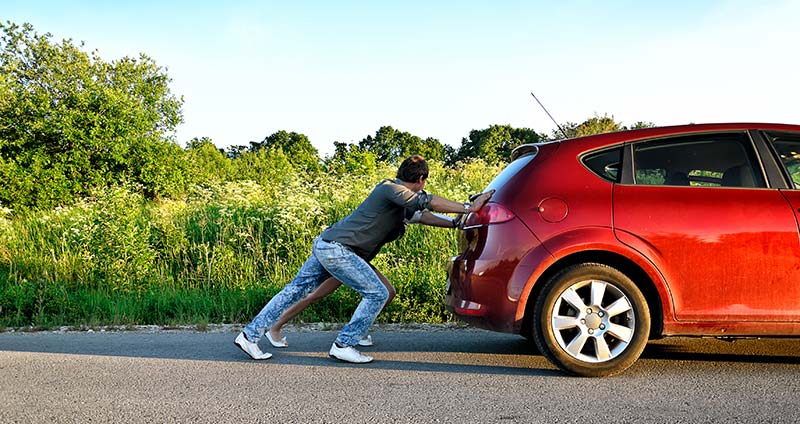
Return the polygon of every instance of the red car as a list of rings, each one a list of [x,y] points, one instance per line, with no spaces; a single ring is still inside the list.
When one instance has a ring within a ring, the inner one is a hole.
[[[583,376],[606,376],[622,371],[636,361],[649,339],[673,336],[733,337],[756,336],[800,336],[800,235],[797,224],[800,213],[800,125],[735,123],[691,125],[641,129],[517,147],[511,162],[487,188],[497,190],[489,203],[480,211],[467,217],[460,238],[459,254],[448,263],[447,309],[466,321],[485,329],[520,334],[533,339],[541,353],[565,372]]]

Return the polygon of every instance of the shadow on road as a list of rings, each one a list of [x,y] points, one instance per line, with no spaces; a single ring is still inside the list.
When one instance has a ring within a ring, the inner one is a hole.
[[[363,351],[376,357],[376,362],[356,367],[396,370],[512,375],[544,375],[563,376],[538,353],[531,343],[519,336],[476,330],[455,330],[451,331],[431,331],[379,332],[373,333],[376,345]],[[35,333],[0,333],[0,352],[33,352],[78,355],[255,363],[232,344],[237,333],[156,332],[60,333],[39,332]],[[731,362],[773,364],[797,364],[800,360],[796,353],[800,350],[800,339],[774,340],[751,340],[734,343],[704,339],[673,338],[651,342],[642,354],[642,359],[686,361]],[[275,354],[272,359],[258,362],[270,365],[285,365],[351,367],[356,366],[328,358],[327,351],[337,335],[334,331],[287,333],[290,345],[288,349],[273,349],[264,339],[261,344],[262,348]]]
[[[327,352],[337,333],[332,331],[289,333],[290,347],[286,349],[273,349],[264,338],[261,343],[262,349],[274,353],[273,358],[265,361],[252,361],[232,343],[237,333],[207,333],[173,332],[143,333],[139,332],[73,333],[0,333],[0,352],[5,351],[161,359],[240,362],[257,364],[350,367],[413,371],[450,372],[485,374],[522,375],[560,375],[522,337],[487,332],[462,330],[453,332],[428,332],[422,331],[373,333],[377,346],[362,349],[365,353],[375,356],[377,360],[373,364],[353,365],[329,358]]]
[[[725,362],[771,364],[800,364],[800,356],[795,355],[767,354],[754,352],[750,349],[744,349],[740,346],[723,346],[731,342],[711,340],[703,340],[697,339],[689,347],[682,345],[648,344],[640,358],[665,360],[688,361]],[[716,344],[712,352],[697,350],[697,346],[701,344],[706,344],[699,347],[708,348],[710,344]],[[782,340],[783,343],[795,344],[800,349],[800,343],[796,340]],[[746,348],[752,348],[752,345],[763,341],[752,340]]]

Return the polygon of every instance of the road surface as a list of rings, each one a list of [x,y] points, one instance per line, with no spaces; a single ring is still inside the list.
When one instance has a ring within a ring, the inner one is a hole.
[[[680,423],[729,422],[800,423],[800,339],[767,339],[730,342],[711,339],[676,338],[650,342],[639,362],[620,376],[598,379],[568,377],[555,369],[521,337],[466,328],[438,327],[408,330],[383,327],[373,332],[375,347],[363,349],[377,358],[373,364],[353,365],[332,360],[326,355],[335,331],[288,330],[289,349],[271,349],[264,340],[261,347],[275,354],[269,361],[252,361],[232,344],[236,331],[161,331],[0,333],[0,423],[76,422],[143,423],[169,422],[306,423],[584,423],[607,422],[632,423]]]

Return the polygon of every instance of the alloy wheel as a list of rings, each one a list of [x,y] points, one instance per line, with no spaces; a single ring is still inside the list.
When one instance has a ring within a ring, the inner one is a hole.
[[[634,312],[630,299],[614,284],[600,280],[584,280],[571,285],[559,295],[553,306],[550,323],[553,335],[558,344],[565,353],[578,360],[590,363],[599,363],[611,360],[623,353],[633,339],[636,325]]]

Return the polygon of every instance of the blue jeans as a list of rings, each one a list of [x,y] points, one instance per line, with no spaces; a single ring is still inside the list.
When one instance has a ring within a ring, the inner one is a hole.
[[[318,237],[314,242],[312,253],[293,280],[271,299],[255,318],[243,330],[251,341],[258,341],[264,333],[287,309],[306,296],[319,286],[331,275],[360,294],[362,298],[349,323],[343,327],[336,340],[341,346],[355,346],[367,332],[388,299],[388,291],[368,263],[349,249],[338,243],[325,241]]]

